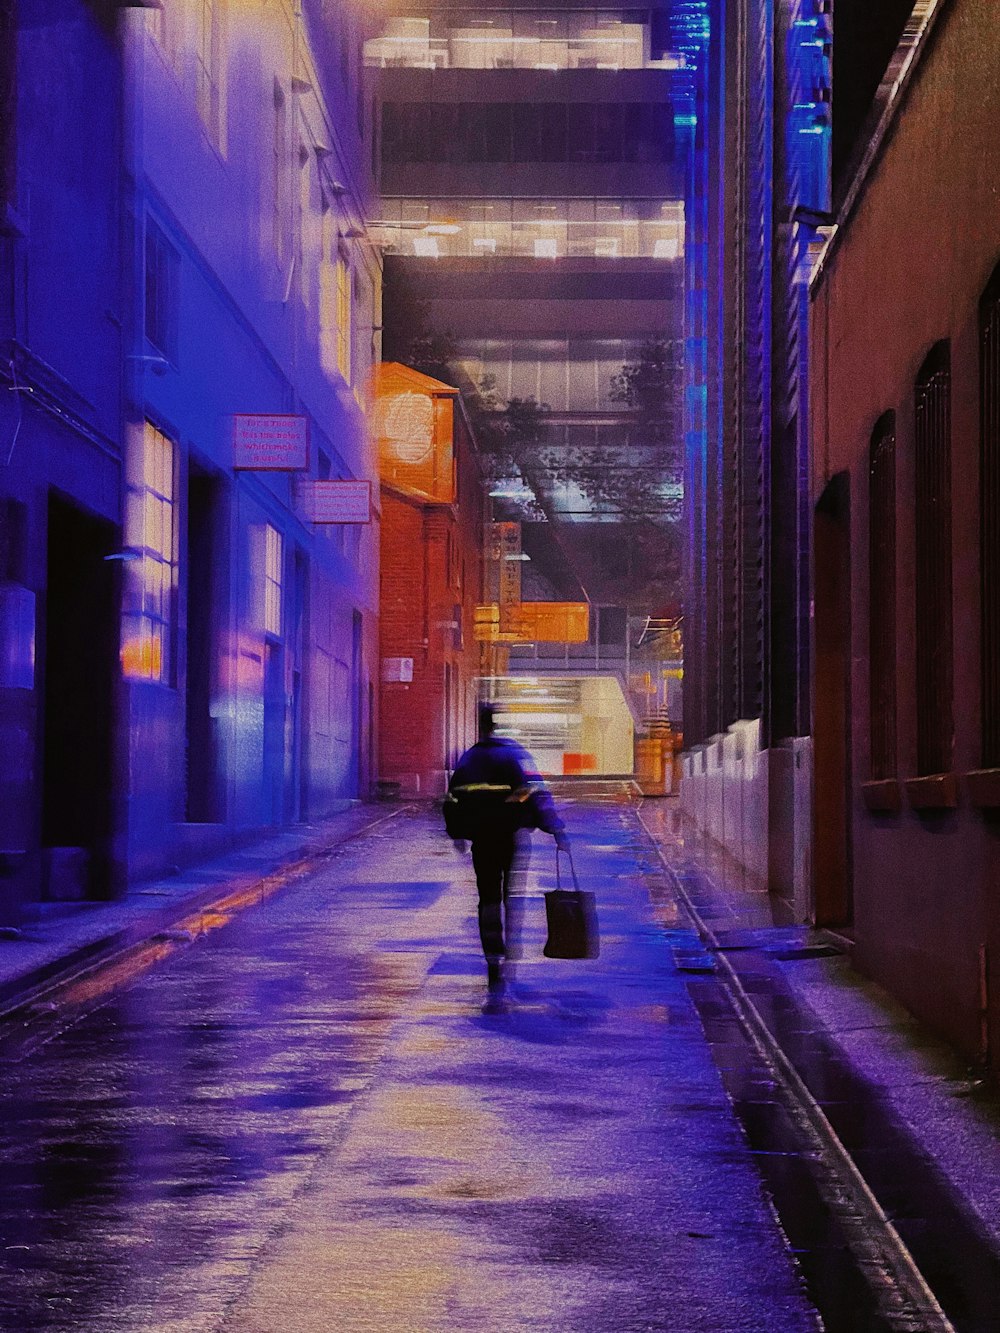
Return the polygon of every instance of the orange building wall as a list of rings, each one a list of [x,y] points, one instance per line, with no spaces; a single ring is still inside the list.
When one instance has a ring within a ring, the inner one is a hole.
[[[413,682],[380,681],[379,778],[399,782],[404,796],[443,795],[448,772],[463,749],[474,740],[479,648],[473,629],[475,607],[480,597],[483,548],[482,513],[483,495],[477,462],[466,432],[456,420],[457,498],[455,505],[430,504],[382,486],[380,658],[413,658]],[[459,606],[459,629],[451,628]]]

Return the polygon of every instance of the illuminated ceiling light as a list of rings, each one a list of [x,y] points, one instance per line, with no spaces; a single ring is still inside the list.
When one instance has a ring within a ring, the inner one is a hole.
[[[459,234],[463,228],[458,224],[451,222],[430,222],[424,228],[425,234],[431,236],[454,235]]]

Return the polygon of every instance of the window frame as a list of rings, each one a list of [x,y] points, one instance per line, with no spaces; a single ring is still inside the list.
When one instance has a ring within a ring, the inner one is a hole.
[[[868,562],[869,735],[870,739],[869,772],[872,781],[888,780],[897,777],[897,646],[896,623],[897,608],[896,533],[896,413],[888,410],[877,421],[870,436],[868,454]]]
[[[1000,267],[998,263],[982,295],[979,307],[979,417],[980,627],[980,763],[983,768],[1000,768]]]
[[[953,640],[951,434],[951,361],[949,340],[941,340],[928,352],[914,383],[914,492],[916,727],[918,777],[952,772],[954,745],[954,657]]]
[[[143,278],[143,334],[146,342],[176,368],[178,362],[180,299],[180,252],[170,241],[165,230],[153,216],[147,213],[145,217],[143,252],[144,271]]]
[[[127,562],[127,594],[124,608],[121,662],[124,677],[173,687],[176,682],[176,645],[179,554],[178,510],[179,452],[176,440],[146,417],[136,445],[137,432],[130,440],[126,482],[125,542],[128,549],[138,553],[138,559]],[[151,443],[158,447],[161,457],[159,462],[151,457]],[[130,658],[131,645],[138,645],[138,656]],[[159,529],[160,538],[157,542],[155,528]],[[137,627],[137,634],[128,631]]]

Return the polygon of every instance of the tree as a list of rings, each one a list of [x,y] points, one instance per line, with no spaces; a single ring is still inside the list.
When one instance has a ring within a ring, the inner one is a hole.
[[[624,404],[633,410],[638,420],[662,437],[679,426],[682,380],[682,346],[679,341],[654,338],[642,343],[637,360],[624,364],[621,371],[612,377],[610,400]]]

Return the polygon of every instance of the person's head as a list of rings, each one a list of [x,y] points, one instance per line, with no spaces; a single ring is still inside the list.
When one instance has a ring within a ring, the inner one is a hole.
[[[479,705],[478,716],[478,732],[480,740],[488,739],[495,733],[496,725],[496,709],[494,705],[487,703]]]

